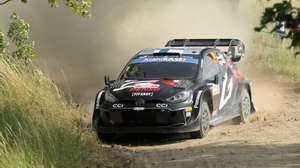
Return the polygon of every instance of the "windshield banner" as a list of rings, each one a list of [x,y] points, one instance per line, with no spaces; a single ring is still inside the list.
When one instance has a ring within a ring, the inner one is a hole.
[[[174,62],[187,63],[198,64],[198,59],[196,59],[192,57],[173,57],[167,56],[165,57],[151,57],[135,58],[130,60],[129,62],[132,63],[146,63],[163,62]]]

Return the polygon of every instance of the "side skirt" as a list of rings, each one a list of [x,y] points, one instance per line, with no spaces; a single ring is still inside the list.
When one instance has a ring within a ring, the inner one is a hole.
[[[239,108],[237,103],[234,107],[229,110],[229,112],[225,111],[222,111],[220,115],[218,115],[213,118],[212,119],[210,122],[211,127],[212,126],[215,126],[224,122],[240,116],[239,112]],[[222,114],[223,112],[223,116]]]
[[[220,124],[224,122],[232,119],[241,115],[237,114],[232,114],[234,115],[221,116],[214,119],[210,121],[210,125],[213,126],[219,125]]]

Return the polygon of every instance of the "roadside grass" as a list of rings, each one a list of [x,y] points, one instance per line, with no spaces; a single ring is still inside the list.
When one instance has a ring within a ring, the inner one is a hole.
[[[0,57],[0,168],[38,167],[92,167],[103,164],[95,162],[101,162],[100,149],[97,140],[87,129],[80,126],[80,112],[75,106],[67,102],[59,92],[54,83],[33,66],[24,66],[16,64],[14,61],[5,59],[4,57]]]
[[[254,37],[250,46],[250,56],[248,61],[250,65],[254,65],[253,68],[257,68],[264,71],[265,70],[270,71],[275,74],[286,76],[292,79],[300,79],[300,55],[296,56],[294,50],[288,48],[289,42],[288,40],[281,41],[281,40],[275,37],[268,33],[254,33]]]

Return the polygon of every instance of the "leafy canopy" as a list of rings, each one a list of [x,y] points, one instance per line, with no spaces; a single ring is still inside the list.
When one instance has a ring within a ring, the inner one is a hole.
[[[278,2],[273,4],[273,6],[265,8],[260,20],[260,26],[256,27],[255,30],[257,31],[261,31],[266,28],[271,27],[271,33],[273,33],[281,26],[277,23],[281,23],[283,22],[285,23],[285,27],[287,31],[287,35],[285,38],[291,39],[291,43],[290,48],[294,48],[299,51],[295,53],[300,55],[300,32],[296,31],[297,28],[300,24],[300,8],[293,3],[292,0],[284,0],[280,2]]]
[[[9,26],[9,30],[6,36],[12,41],[14,47],[5,42],[5,36],[0,30],[0,56],[14,57],[18,60],[20,60],[25,63],[29,63],[36,56],[36,52],[34,46],[34,41],[31,41],[29,37],[29,30],[30,26],[14,12],[11,16],[11,22]],[[90,11],[92,4],[92,0],[48,0],[49,4],[53,7],[58,7],[63,1],[65,5],[75,13],[81,16],[86,17],[90,17]],[[4,5],[15,0],[0,0],[0,5]],[[27,4],[28,0],[17,0]]]
[[[31,41],[29,37],[29,31],[30,26],[22,19],[15,13],[14,12],[11,16],[11,21],[7,35],[7,36],[10,40],[12,43],[12,45],[7,45],[9,44],[5,42],[5,38],[4,33],[0,32],[0,55],[2,56],[11,57],[11,56],[17,60],[18,60],[25,63],[30,63],[32,59],[36,56],[36,52],[34,46],[34,41]]]
[[[84,17],[89,17],[90,15],[90,10],[92,5],[92,1],[94,0],[48,0],[49,4],[53,7],[58,7],[61,3],[61,1],[63,1],[65,5],[75,13],[80,15]],[[9,2],[15,0],[0,0],[0,5],[4,5]],[[27,0],[20,0],[21,2],[26,3],[29,1]]]

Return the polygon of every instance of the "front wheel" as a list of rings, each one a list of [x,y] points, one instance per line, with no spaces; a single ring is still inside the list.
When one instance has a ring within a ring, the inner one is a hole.
[[[96,111],[95,109],[92,119],[92,126],[93,132],[94,130],[97,134],[98,139],[102,141],[103,142],[109,142],[113,140],[114,140],[114,139],[116,135],[112,133],[103,133],[99,132],[100,118],[100,111]]]
[[[196,139],[197,138],[203,138],[207,136],[210,127],[211,113],[208,103],[206,100],[203,100],[200,107],[199,122],[200,126],[200,130],[191,133],[191,137]]]
[[[98,137],[102,142],[107,143],[111,142],[112,141],[116,138],[116,134],[110,133],[103,133],[97,132]]]

